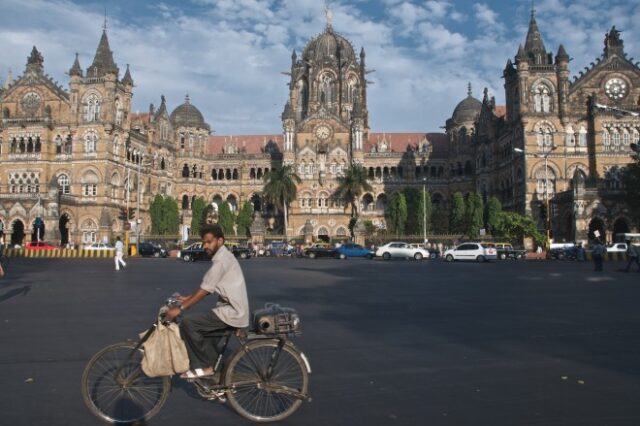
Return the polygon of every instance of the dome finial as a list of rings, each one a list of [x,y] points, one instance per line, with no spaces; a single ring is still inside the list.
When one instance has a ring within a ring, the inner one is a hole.
[[[468,97],[471,97],[472,95],[472,85],[470,81],[468,84]]]
[[[188,93],[187,93],[185,97],[185,102],[186,104],[190,104],[190,97]]]
[[[333,14],[327,3],[325,6],[324,14],[325,12],[326,23],[326,27],[327,29],[331,29],[332,28],[332,24]]]

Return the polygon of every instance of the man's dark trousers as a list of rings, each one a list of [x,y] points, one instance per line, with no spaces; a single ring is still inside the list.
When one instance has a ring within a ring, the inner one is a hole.
[[[206,312],[195,312],[185,315],[180,325],[181,334],[186,346],[190,361],[190,365],[191,369],[212,367],[218,355],[216,348],[219,338],[209,336],[213,333],[230,327],[221,320],[210,310]]]

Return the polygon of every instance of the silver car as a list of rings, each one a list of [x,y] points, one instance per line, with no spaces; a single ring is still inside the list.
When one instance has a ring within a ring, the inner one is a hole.
[[[412,258],[416,260],[429,259],[429,251],[420,247],[416,247],[404,242],[391,242],[377,248],[375,255],[381,257],[385,260],[389,260],[392,258]]]

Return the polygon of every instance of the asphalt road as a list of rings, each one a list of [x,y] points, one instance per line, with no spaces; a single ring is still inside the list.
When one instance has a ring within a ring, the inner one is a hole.
[[[615,272],[620,264],[606,264],[604,274],[593,273],[591,264],[567,262],[500,262],[491,264],[399,261],[276,259],[251,259],[243,262],[252,309],[271,301],[296,308],[302,315],[303,335],[294,342],[308,355],[313,370],[310,389],[313,398],[282,425],[580,425],[640,425],[640,274]],[[150,325],[163,299],[174,291],[187,293],[196,288],[209,263],[186,264],[170,259],[130,259],[127,269],[115,272],[111,259],[11,259],[6,276],[0,284],[0,425],[100,425],[83,405],[79,380],[86,362],[99,348],[135,336]],[[238,425],[247,423],[226,405],[200,400],[188,386],[176,379],[168,402],[149,425]]]

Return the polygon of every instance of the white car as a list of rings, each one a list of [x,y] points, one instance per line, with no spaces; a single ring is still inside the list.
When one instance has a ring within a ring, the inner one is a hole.
[[[606,246],[607,253],[626,253],[627,249],[628,248],[626,243],[616,243],[612,245],[607,247]]]
[[[444,254],[444,257],[447,262],[451,262],[455,260],[469,260],[481,262],[484,262],[497,259],[497,250],[492,247],[485,247],[480,243],[470,242],[461,244],[455,248],[446,250]]]
[[[116,249],[111,244],[105,243],[92,243],[94,244],[87,245],[83,248],[86,250],[111,250]]]
[[[416,260],[421,260],[425,258],[429,259],[429,251],[423,248],[417,247],[413,247],[409,244],[404,242],[391,242],[377,248],[375,255],[378,257],[382,257],[384,260],[388,260],[392,258],[412,258]]]

